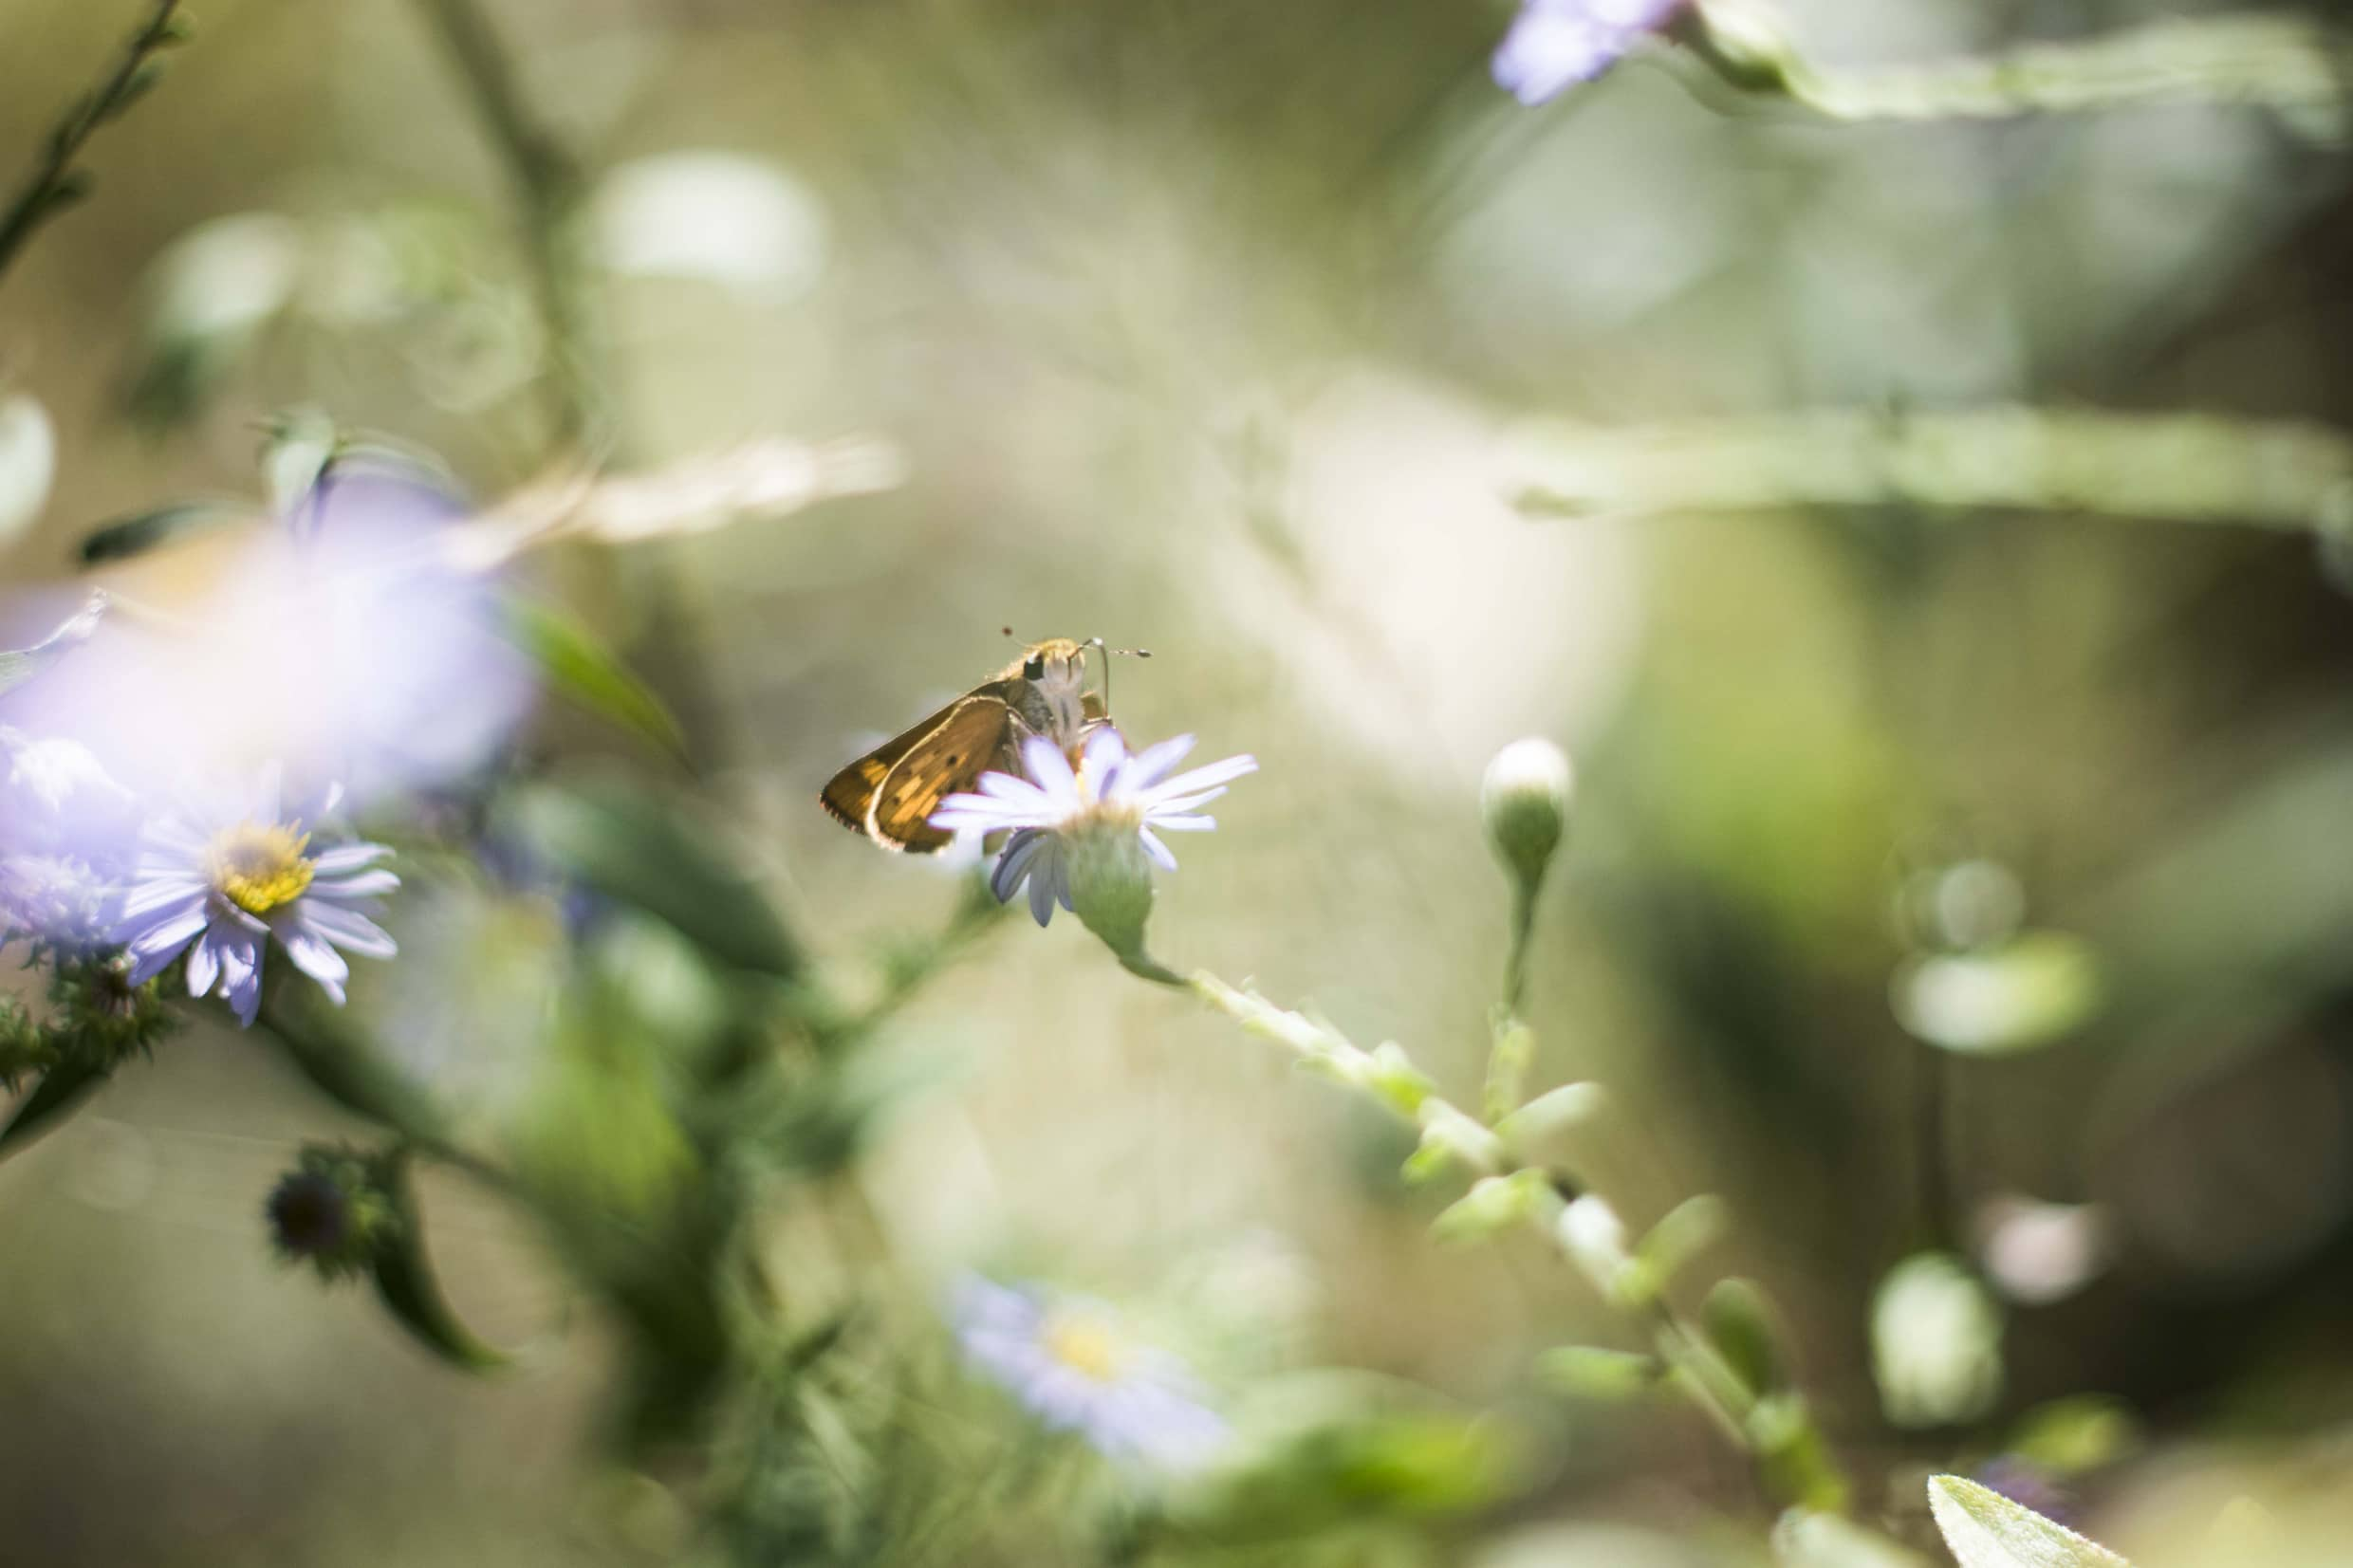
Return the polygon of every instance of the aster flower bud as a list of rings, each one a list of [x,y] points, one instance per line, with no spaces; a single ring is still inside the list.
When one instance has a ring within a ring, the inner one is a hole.
[[[1135,830],[1120,824],[1102,823],[1084,826],[1067,836],[1063,855],[1071,908],[1083,924],[1129,967],[1149,962],[1144,951],[1144,935],[1155,900],[1151,863]]]
[[[1551,741],[1532,736],[1503,747],[1487,767],[1482,785],[1481,803],[1489,836],[1496,856],[1526,896],[1532,896],[1560,843],[1566,826],[1572,791],[1572,771],[1568,757]]]
[[[303,1149],[296,1167],[283,1176],[267,1199],[266,1212],[275,1248],[289,1262],[307,1263],[329,1281],[360,1275],[372,1267],[398,1229],[398,1209],[376,1161],[349,1148],[312,1144]]]

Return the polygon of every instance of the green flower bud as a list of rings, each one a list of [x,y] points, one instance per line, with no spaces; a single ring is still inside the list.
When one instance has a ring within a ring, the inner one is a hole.
[[[1159,968],[1146,954],[1143,938],[1155,899],[1151,863],[1133,826],[1115,822],[1093,823],[1069,835],[1066,840],[1066,874],[1073,910],[1084,926],[1108,946],[1125,968],[1156,970]]]
[[[266,1212],[275,1248],[290,1263],[307,1263],[330,1282],[368,1271],[398,1232],[398,1209],[377,1161],[349,1148],[310,1144],[302,1151],[296,1167],[284,1175],[267,1199]]]
[[[1481,803],[1489,836],[1497,858],[1527,896],[1532,896],[1561,841],[1566,827],[1572,790],[1572,769],[1567,756],[1549,740],[1527,737],[1503,747],[1489,765],[1482,785]]]

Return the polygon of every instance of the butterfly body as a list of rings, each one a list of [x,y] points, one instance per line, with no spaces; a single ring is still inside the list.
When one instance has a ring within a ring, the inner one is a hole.
[[[1087,657],[1095,645],[1059,637],[1031,645],[994,677],[842,769],[824,788],[820,802],[834,819],[889,850],[931,854],[952,842],[953,835],[929,825],[929,819],[947,796],[972,790],[985,771],[1021,772],[1020,746],[1031,736],[1044,736],[1066,752],[1073,751],[1092,725],[1108,721],[1102,699],[1084,687]]]

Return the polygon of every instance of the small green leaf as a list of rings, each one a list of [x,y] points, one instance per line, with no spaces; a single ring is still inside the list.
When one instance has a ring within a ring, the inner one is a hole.
[[[1432,1223],[1432,1234],[1437,1241],[1452,1243],[1484,1239],[1525,1223],[1542,1213],[1547,1205],[1558,1207],[1558,1201],[1544,1171],[1525,1168],[1506,1175],[1481,1177],[1474,1182],[1464,1196],[1440,1213]]]
[[[512,595],[505,602],[507,636],[535,662],[550,688],[676,759],[685,755],[685,739],[679,724],[661,700],[581,620],[556,606]]]
[[[441,1293],[424,1248],[422,1217],[403,1163],[391,1172],[387,1182],[399,1220],[376,1258],[373,1272],[378,1293],[394,1317],[422,1343],[463,1371],[481,1372],[505,1366],[509,1358],[473,1336],[461,1322]]]
[[[1788,1365],[1784,1348],[1788,1339],[1788,1330],[1770,1301],[1753,1282],[1731,1277],[1715,1283],[1702,1304],[1702,1320],[1711,1343],[1752,1393],[1765,1394],[1779,1391],[1788,1382]]]
[[[50,1125],[78,1106],[83,1098],[109,1077],[109,1068],[91,1061],[71,1058],[48,1067],[36,1087],[22,1100],[0,1133],[0,1157],[13,1153],[49,1129]]]
[[[717,961],[734,968],[792,981],[805,970],[804,954],[773,907],[739,864],[740,858],[703,823],[652,795],[618,780],[605,779],[566,785],[540,785],[520,793],[512,805],[519,833],[549,861],[591,889],[668,922]]]
[[[91,565],[133,558],[182,536],[213,531],[251,520],[253,513],[251,507],[219,500],[179,503],[113,521],[99,527],[83,540],[78,552],[82,564]]]
[[[1938,1475],[1927,1483],[1931,1511],[1946,1541],[1963,1568],[2130,1568],[2126,1559],[1979,1484],[1953,1475]]]
[[[1636,1259],[1652,1272],[1663,1288],[1695,1258],[1721,1238],[1730,1227],[1728,1206],[1716,1195],[1702,1193],[1690,1198],[1668,1212],[1640,1239],[1636,1249]]]
[[[1658,1387],[1666,1373],[1657,1356],[1589,1346],[1566,1346],[1547,1350],[1537,1358],[1536,1373],[1547,1385],[1564,1393],[1580,1398],[1604,1402],[1619,1402],[1637,1397]]]

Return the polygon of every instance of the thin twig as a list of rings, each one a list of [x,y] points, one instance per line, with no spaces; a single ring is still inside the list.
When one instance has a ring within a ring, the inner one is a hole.
[[[549,406],[557,445],[584,445],[602,434],[603,407],[596,378],[588,311],[583,299],[575,228],[584,184],[579,167],[558,136],[535,115],[521,88],[512,63],[474,0],[419,0],[444,41],[515,187],[522,212],[525,243],[550,366]]]
[[[81,96],[51,129],[42,155],[22,189],[0,215],[0,273],[4,271],[40,226],[86,195],[90,180],[73,163],[99,126],[120,116],[154,83],[160,68],[150,57],[186,39],[186,30],[176,15],[179,0],[155,0],[147,21],[128,39],[114,68],[98,85]]]

